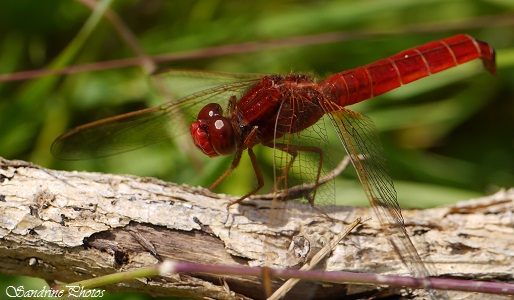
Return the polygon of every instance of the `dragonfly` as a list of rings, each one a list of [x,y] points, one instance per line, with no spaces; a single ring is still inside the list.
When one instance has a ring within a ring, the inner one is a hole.
[[[390,242],[404,264],[415,277],[423,278],[431,276],[407,233],[394,186],[376,129],[371,119],[355,111],[349,110],[347,106],[375,97],[414,81],[473,60],[480,59],[485,69],[492,74],[496,74],[495,51],[490,45],[465,34],[454,36],[415,47],[370,64],[334,74],[323,80],[317,80],[303,74],[271,75],[254,74],[244,75],[234,75],[221,73],[182,71],[154,74],[158,78],[179,76],[202,77],[220,84],[159,106],[123,114],[76,127],[58,137],[50,147],[54,157],[70,160],[104,157],[136,149],[165,140],[184,131],[181,124],[189,122],[189,131],[195,146],[207,156],[212,157],[233,155],[231,166],[211,185],[212,190],[237,168],[244,152],[248,152],[257,180],[256,186],[232,204],[238,203],[261,190],[265,183],[253,148],[260,145],[274,150],[274,190],[287,191],[287,187],[292,187],[297,177],[300,182],[314,182],[314,188],[302,196],[313,206],[315,199],[324,197],[316,192],[322,188],[320,181],[331,161],[328,153],[326,127],[331,128],[350,159],[366,196]]]

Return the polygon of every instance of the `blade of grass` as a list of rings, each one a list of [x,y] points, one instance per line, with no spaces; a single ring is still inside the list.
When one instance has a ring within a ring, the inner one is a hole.
[[[78,33],[60,54],[49,64],[47,68],[53,70],[65,67],[71,63],[82,48],[95,29],[98,25],[102,17],[111,5],[113,0],[102,0],[95,8]],[[35,109],[39,109],[44,102],[40,99],[44,99],[56,85],[59,79],[58,77],[47,77],[35,80],[28,83],[25,89],[23,89],[19,98],[22,109],[28,110]],[[48,161],[50,155],[48,149],[48,144],[46,141],[48,136],[47,131],[53,132],[52,122],[62,109],[61,105],[52,106],[52,111],[48,111],[43,117],[46,119],[42,128],[34,150],[31,156],[31,160],[38,162],[43,162]]]
[[[69,64],[75,57],[92,33],[111,4],[113,0],[102,0],[96,7],[84,25],[74,38],[61,53],[59,56],[48,65],[48,68],[53,70],[61,68]],[[30,82],[24,92],[19,99],[37,99],[39,95],[44,94],[54,86],[58,78],[54,77],[49,78],[42,78]]]
[[[50,92],[56,85],[59,79],[58,77],[50,77],[46,78],[38,78],[25,84],[24,86],[20,88],[20,92],[10,99],[13,103],[2,113],[5,117],[0,119],[0,128],[11,128],[3,138],[6,144],[4,148],[13,150],[14,148],[19,152],[30,146],[26,141],[33,140],[35,135],[41,127],[41,120],[46,117],[44,106],[47,102],[43,101],[51,96]],[[60,69],[70,64],[94,30],[98,24],[102,16],[111,4],[113,0],[102,0],[90,16],[81,29],[74,38],[62,52],[53,61],[48,64],[47,69],[50,70]],[[27,119],[19,116],[35,116],[35,118]],[[32,133],[30,134],[21,134],[23,133]],[[9,155],[9,151],[8,153],[3,155]]]

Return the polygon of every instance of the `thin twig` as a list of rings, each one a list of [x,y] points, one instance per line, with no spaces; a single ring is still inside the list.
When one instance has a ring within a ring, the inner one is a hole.
[[[335,168],[325,175],[321,177],[317,183],[306,183],[289,188],[285,191],[283,190],[266,194],[251,196],[250,195],[249,199],[258,200],[274,200],[287,201],[301,198],[313,191],[314,188],[321,186],[331,180],[338,176],[344,171],[351,161],[349,156],[345,156],[339,163]],[[362,160],[364,157],[359,154],[358,159]]]
[[[480,28],[487,24],[488,27],[497,26],[507,26],[514,25],[514,18],[513,14],[508,14],[504,15],[494,15],[475,18],[452,24],[442,23],[430,23],[414,26],[409,29],[386,32],[379,32],[367,30],[344,32],[331,32],[319,34],[306,35],[263,41],[256,41],[237,44],[228,44],[221,46],[156,55],[146,57],[156,63],[165,63],[189,60],[193,60],[260,51],[265,50],[313,45],[334,43],[351,40],[387,37],[409,34],[414,34],[433,33],[451,30],[463,30],[467,29]],[[76,73],[128,67],[144,64],[146,58],[140,57],[131,58],[98,62],[71,66],[53,70],[47,69],[40,69],[0,75],[0,82],[27,80],[44,76],[73,74]]]
[[[122,39],[127,45],[137,56],[138,60],[147,74],[153,73],[157,68],[156,64],[154,62],[151,57],[146,54],[143,49],[140,45],[136,37],[125,23],[121,19],[116,12],[109,8],[104,15],[107,20],[111,23]],[[95,0],[77,0],[78,2],[91,9],[94,10],[98,4]]]
[[[311,270],[335,248],[337,244],[341,241],[362,222],[362,218],[358,218],[347,226],[345,230],[341,232],[338,236],[333,239],[324,247],[313,256],[310,262],[302,266],[301,270]],[[292,278],[287,281],[268,298],[268,300],[277,300],[283,298],[289,290],[290,290],[301,280],[297,278]]]
[[[269,269],[270,273],[273,277],[292,278],[296,278],[313,281],[348,283],[355,283],[413,288],[415,289],[424,287],[422,282],[426,279],[401,276],[385,275],[380,275],[369,273],[359,273],[338,271],[330,272],[319,270],[297,270],[287,269],[281,270],[273,269]],[[184,273],[208,273],[222,275],[236,275],[261,276],[263,268],[252,267],[203,265],[185,262],[169,261],[165,261],[160,267],[161,274]],[[465,280],[438,278],[429,278],[432,288],[440,290],[448,290],[485,293],[509,295],[514,295],[514,284],[510,283]]]

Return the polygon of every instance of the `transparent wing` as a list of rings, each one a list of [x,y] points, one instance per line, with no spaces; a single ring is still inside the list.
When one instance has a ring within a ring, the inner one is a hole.
[[[249,76],[241,76],[219,73],[197,72],[199,77],[209,75],[211,84],[216,76],[218,83],[229,81],[240,81],[221,85],[186,96],[177,101],[170,101],[158,107],[150,108],[116,116],[77,127],[65,133],[57,138],[52,145],[51,151],[54,156],[61,159],[74,160],[103,157],[121,153],[133,150],[163,141],[187,132],[189,124],[195,119],[199,110],[206,104],[212,102],[218,103],[223,107],[227,107],[230,96],[234,95],[239,98],[246,92],[248,88],[256,83],[257,75]],[[195,72],[180,71],[157,75],[166,77],[170,80],[186,74],[191,78],[195,77]]]
[[[431,274],[421,259],[406,231],[400,207],[397,200],[397,196],[392,179],[389,173],[387,164],[377,131],[371,119],[356,112],[341,108],[335,112],[327,113],[338,136],[351,160],[366,195],[378,219],[385,231],[394,249],[408,269],[417,277],[427,277]],[[358,154],[362,156],[360,160]]]
[[[288,200],[295,199],[307,202],[324,205],[334,204],[335,200],[335,189],[333,180],[326,182],[322,185],[316,186],[320,179],[326,177],[328,172],[334,168],[332,157],[329,151],[327,133],[325,129],[326,118],[322,118],[319,122],[308,128],[297,133],[291,134],[286,134],[280,138],[276,139],[273,144],[274,152],[274,170],[275,190],[285,192],[285,196]],[[312,188],[303,190],[303,194],[289,194],[292,190],[289,188],[302,186],[303,185],[313,186]]]
[[[219,72],[197,70],[179,69],[169,69],[154,73],[151,77],[151,83],[161,95],[169,98],[169,100],[175,100],[183,98],[197,92],[203,91],[233,83],[243,82],[247,81],[258,80],[268,74],[234,74]]]
[[[272,143],[266,145],[273,148],[273,162],[275,189],[274,205],[277,209],[272,210],[270,224],[279,223],[288,218],[287,214],[295,209],[285,209],[285,206],[293,206],[295,201],[283,201],[294,199],[314,205],[315,209],[321,212],[327,213],[327,205],[335,205],[335,180],[325,180],[321,183],[322,178],[328,178],[327,174],[334,169],[333,157],[329,150],[329,142],[326,127],[330,125],[328,118],[322,117],[313,125],[300,131],[295,128],[301,122],[305,121],[302,117],[316,110],[323,114],[320,108],[309,101],[302,101],[299,97],[283,103],[274,124],[275,138]]]

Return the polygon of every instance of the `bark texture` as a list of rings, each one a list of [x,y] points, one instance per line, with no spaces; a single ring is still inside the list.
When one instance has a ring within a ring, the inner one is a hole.
[[[333,207],[331,216],[340,221],[330,220],[311,207],[300,203],[287,203],[288,213],[278,221],[269,222],[271,202],[254,198],[228,208],[227,204],[238,198],[212,193],[205,189],[173,184],[152,178],[80,172],[51,171],[23,161],[10,161],[0,158],[0,273],[32,276],[54,281],[72,282],[158,263],[160,259],[167,258],[206,264],[287,267],[298,267],[322,245],[357,217],[370,218],[335,248],[330,256],[319,268],[387,274],[408,275],[384,236],[369,208]],[[422,257],[429,258],[431,267],[441,276],[481,280],[514,281],[514,189],[501,191],[491,196],[433,209],[404,211],[406,227]],[[264,297],[260,279],[246,276],[219,276],[207,274],[181,274],[174,276],[131,281],[104,287],[110,291],[138,291],[156,296],[169,295],[209,299],[260,299]],[[356,298],[373,295],[378,290],[376,286],[308,283],[301,283],[287,295],[293,299],[303,299],[310,295],[319,299],[340,298],[344,295],[352,295]],[[480,299],[484,296],[458,294],[461,299]],[[273,283],[277,286],[283,281],[276,279]]]

